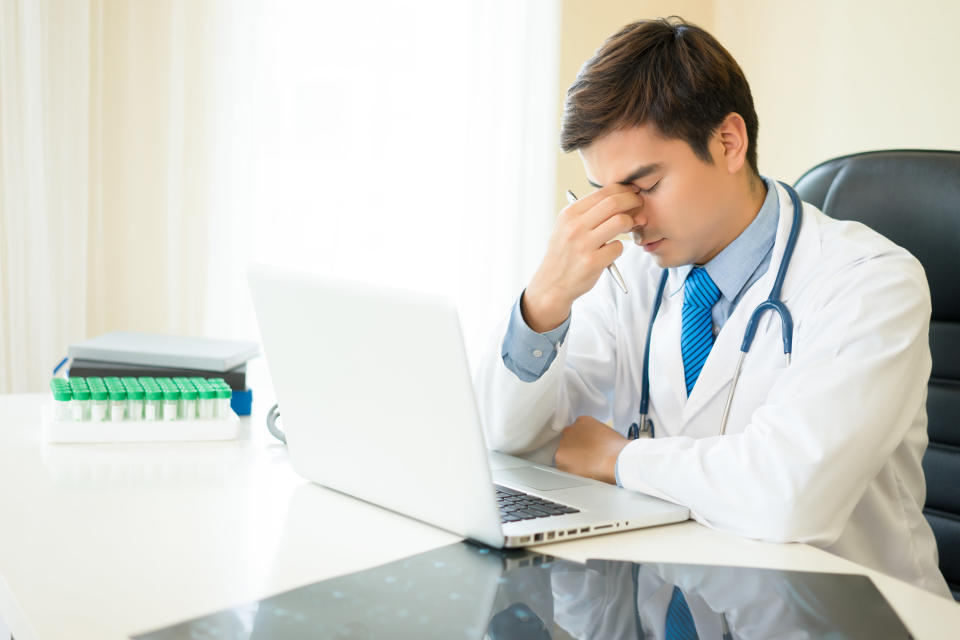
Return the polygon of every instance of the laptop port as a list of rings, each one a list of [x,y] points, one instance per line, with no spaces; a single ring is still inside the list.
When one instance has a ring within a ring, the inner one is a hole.
[[[520,538],[520,543],[526,543],[530,542],[530,536],[524,536]]]
[[[534,535],[534,542],[539,542],[543,540],[543,534],[541,533],[539,533]]]
[[[585,527],[580,529],[580,533],[585,533],[590,531],[590,527]]]
[[[575,529],[568,530],[567,533],[569,535],[574,535],[577,533],[577,529],[573,528]]]
[[[555,533],[553,532],[548,532],[546,536],[546,538],[548,541],[554,539],[555,535]]]

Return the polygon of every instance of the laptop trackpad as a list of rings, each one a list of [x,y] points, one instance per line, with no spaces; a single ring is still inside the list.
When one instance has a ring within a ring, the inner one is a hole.
[[[544,469],[533,467],[523,467],[519,468],[492,470],[493,481],[511,484],[520,484],[540,490],[556,490],[588,484],[587,480],[567,476]]]

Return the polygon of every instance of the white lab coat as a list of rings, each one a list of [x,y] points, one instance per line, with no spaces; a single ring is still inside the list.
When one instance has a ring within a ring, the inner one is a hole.
[[[925,498],[925,484],[920,462],[927,443],[926,388],[931,366],[928,336],[930,309],[929,291],[921,264],[906,251],[859,223],[832,219],[805,203],[802,226],[781,294],[794,320],[792,364],[786,365],[777,315],[768,311],[760,325],[739,381],[725,436],[717,433],[748,316],[770,294],[793,218],[789,195],[777,184],[781,214],[769,269],[744,295],[719,333],[690,398],[686,397],[680,346],[683,281],[672,271],[654,328],[650,353],[650,415],[655,424],[656,438],[633,441],[622,451],[618,466],[622,486],[688,506],[695,520],[710,527],[768,541],[806,542],[943,595],[950,594],[938,569],[935,539],[921,511]],[[475,373],[478,401],[489,447],[507,453],[537,453],[551,457],[560,431],[582,414],[610,422],[622,434],[638,417],[644,340],[661,270],[639,247],[629,246],[617,262],[630,292],[624,296],[606,274],[574,305],[568,334],[549,369],[536,382],[522,382],[503,365],[500,350],[506,323],[500,328]]]

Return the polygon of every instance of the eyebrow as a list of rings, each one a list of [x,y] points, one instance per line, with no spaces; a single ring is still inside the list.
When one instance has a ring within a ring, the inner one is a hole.
[[[650,164],[641,166],[634,171],[628,176],[617,183],[623,185],[627,185],[637,180],[662,169],[662,163],[652,163]],[[589,184],[595,188],[600,189],[602,186],[588,180]]]

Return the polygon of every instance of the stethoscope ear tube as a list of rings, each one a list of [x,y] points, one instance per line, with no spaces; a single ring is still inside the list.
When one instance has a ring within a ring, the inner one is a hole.
[[[784,352],[789,364],[792,348],[793,321],[791,313],[781,299],[781,291],[787,269],[792,258],[802,220],[802,204],[796,191],[787,184],[780,182],[790,197],[793,210],[792,224],[776,279],[767,300],[757,306],[749,318],[740,350],[740,354],[732,380],[722,416],[719,434],[724,436],[734,395],[745,357],[749,351],[763,313],[768,309],[774,311],[779,315],[781,323],[781,334]]]
[[[731,383],[731,387],[727,397],[722,416],[719,434],[720,436],[724,435],[730,411],[732,406],[732,402],[737,383],[741,372],[744,359],[746,355],[746,351],[741,350]]]
[[[650,346],[654,321],[658,313],[668,277],[668,269],[663,269],[657,292],[653,304],[653,308],[647,330],[644,352],[641,385],[640,420],[639,425],[633,424],[628,431],[628,439],[635,439],[643,435],[652,437],[652,431],[648,419],[649,393],[649,362]]]
[[[776,311],[780,317],[782,326],[782,341],[785,354],[790,354],[792,345],[792,332],[793,326],[791,314],[783,302],[779,300],[770,300],[768,299],[757,306],[752,313],[748,321],[741,347],[741,352],[745,353],[749,351],[756,333],[759,323],[764,311],[769,310]]]

